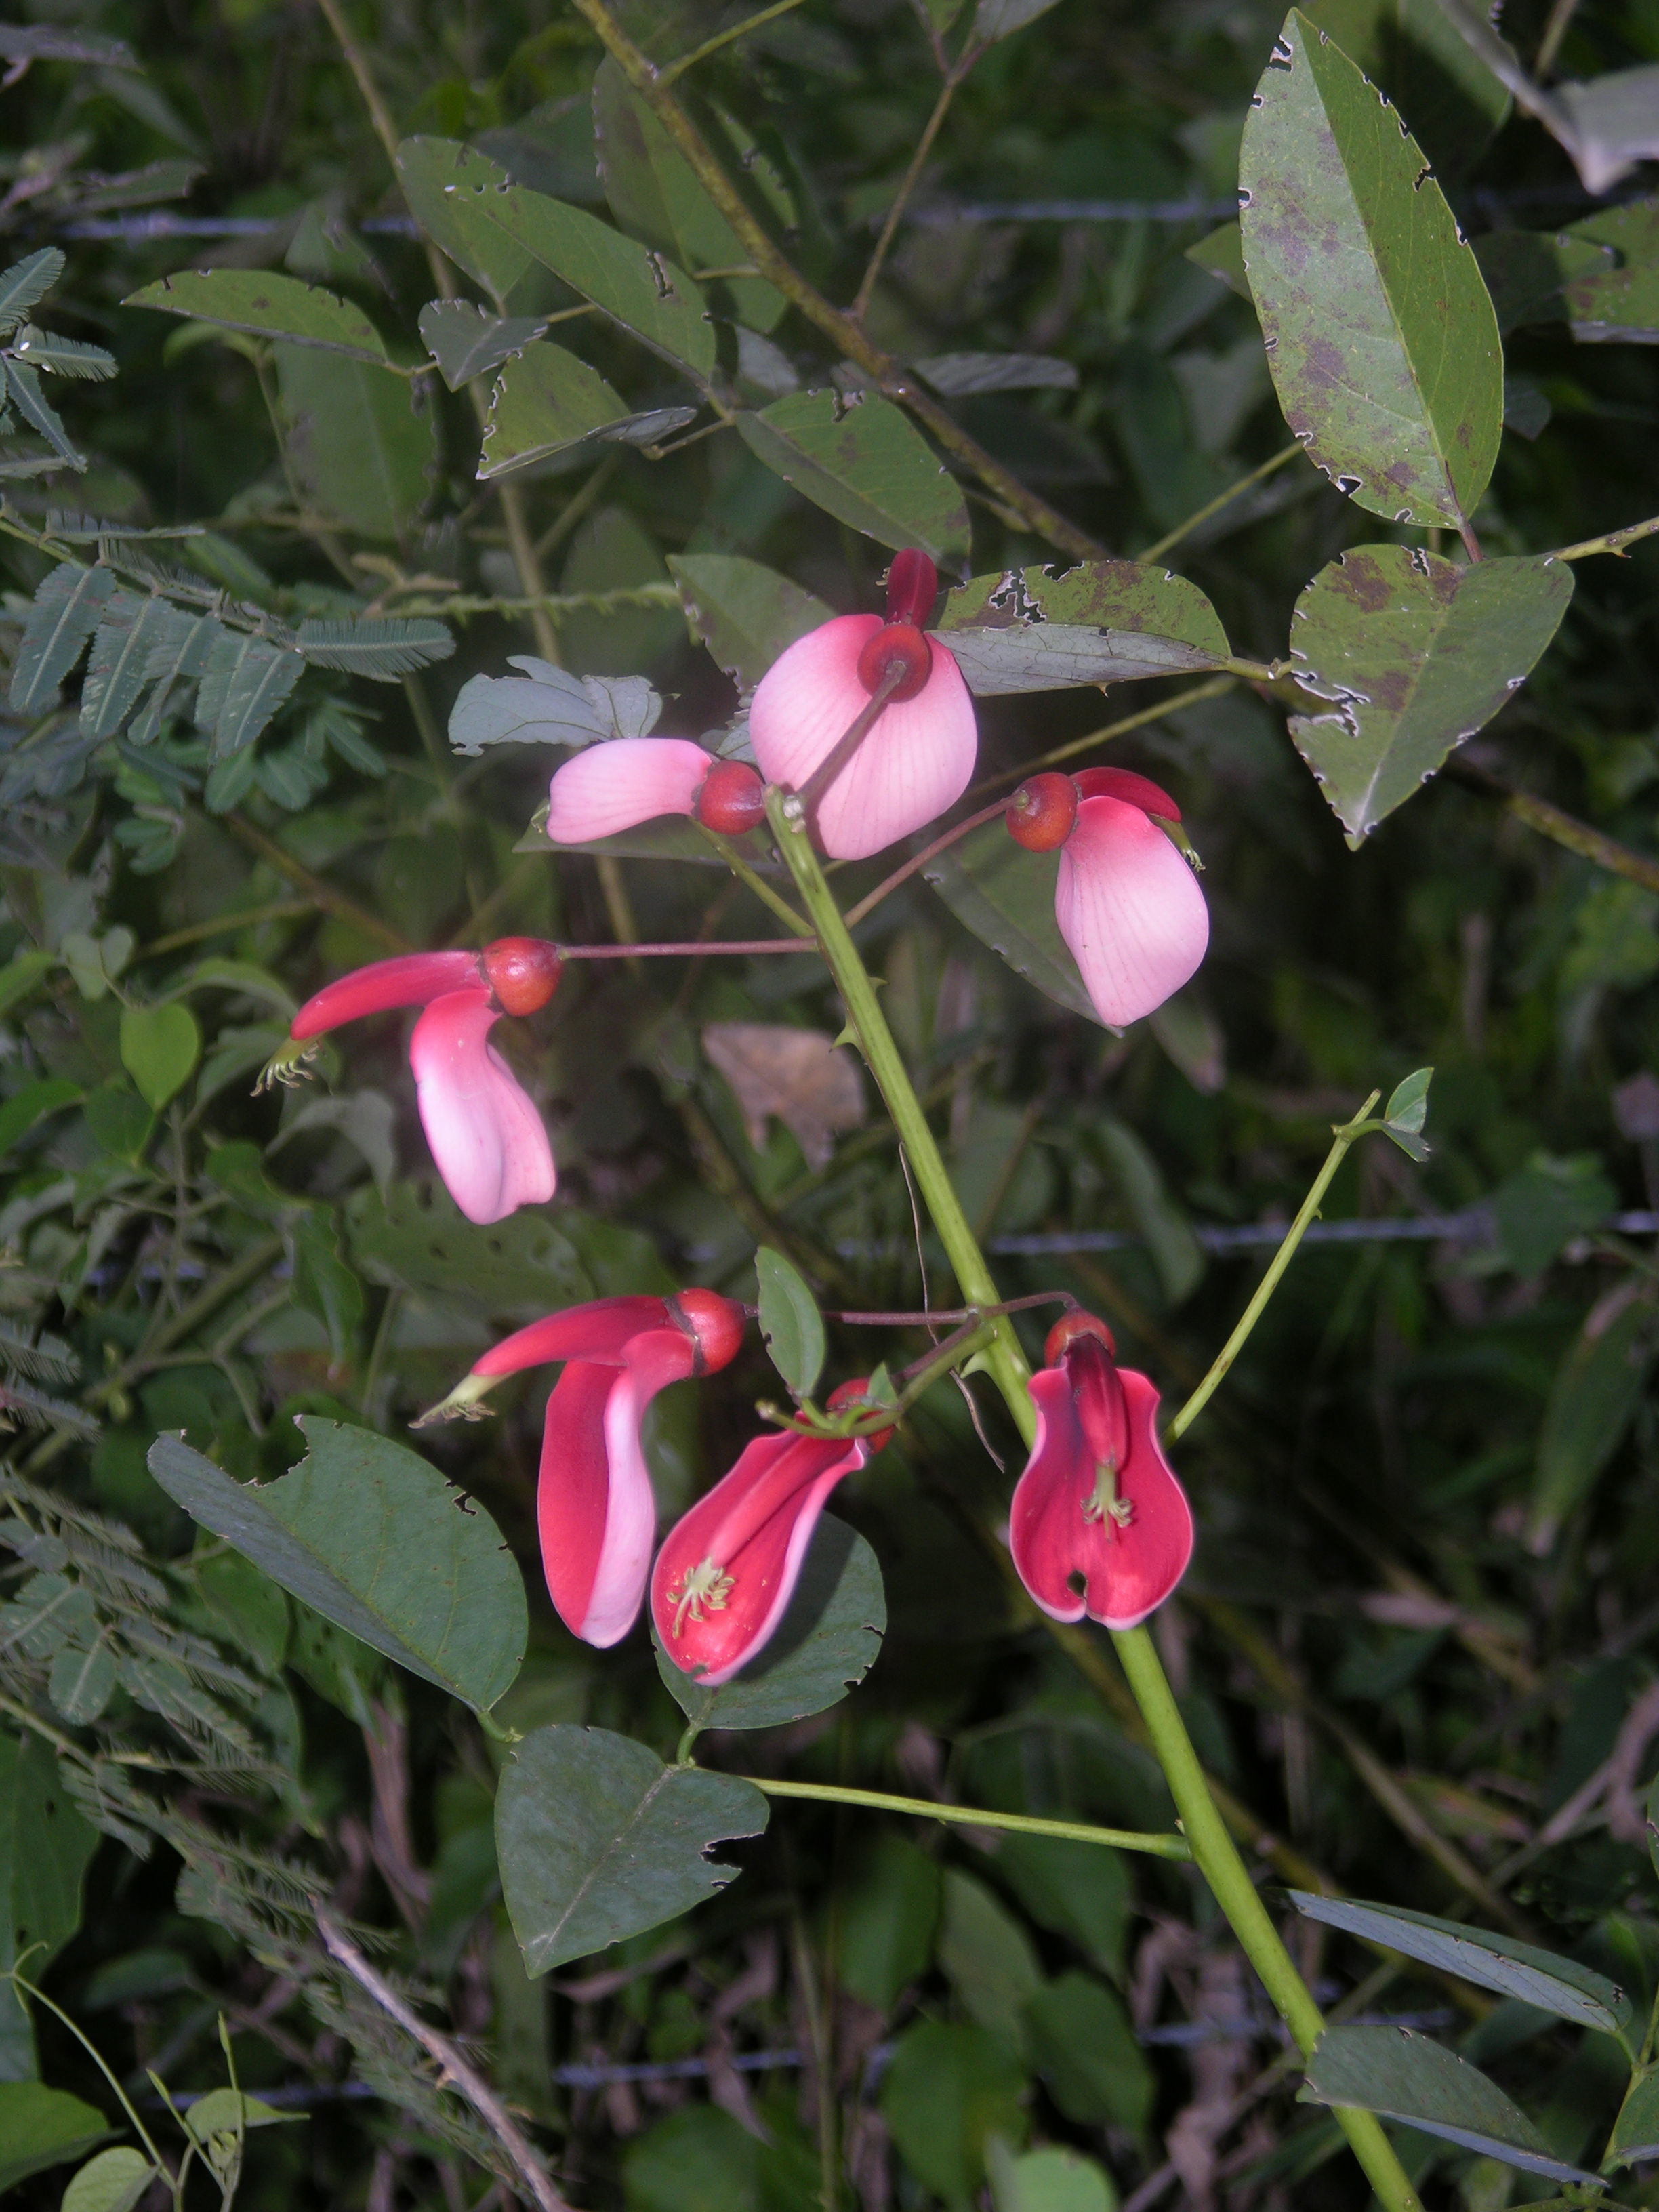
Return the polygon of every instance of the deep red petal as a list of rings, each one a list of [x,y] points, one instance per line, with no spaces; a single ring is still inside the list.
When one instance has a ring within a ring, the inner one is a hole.
[[[492,1347],[474,1364],[474,1374],[501,1376],[532,1366],[567,1360],[619,1361],[629,1341],[642,1332],[671,1325],[666,1300],[653,1296],[623,1296],[579,1304],[525,1327]]]
[[[1194,1534],[1190,1504],[1165,1458],[1156,1432],[1159,1394],[1148,1377],[1134,1370],[1121,1370],[1128,1408],[1131,1455],[1118,1479],[1119,1493],[1133,1507],[1133,1520],[1100,1545],[1101,1565],[1089,1569],[1088,1611],[1108,1627],[1121,1629],[1136,1626],[1172,1594],[1191,1560]]]
[[[296,1039],[310,1038],[340,1024],[372,1013],[408,1006],[423,1005],[445,994],[483,985],[477,954],[465,950],[412,954],[380,962],[350,973],[323,988],[303,1005],[294,1018],[290,1034]]]
[[[1030,1392],[1037,1413],[1037,1428],[1028,1464],[1014,1490],[1010,1515],[1011,1552],[1024,1583],[1038,1606],[1057,1620],[1071,1622],[1082,1619],[1085,1602],[1071,1581],[1080,1567],[1079,1540],[1087,1526],[1081,1508],[1095,1486],[1095,1463],[1079,1420],[1071,1382],[1063,1367],[1040,1370],[1031,1379]]]
[[[1108,796],[1137,806],[1148,814],[1180,823],[1182,817],[1178,805],[1161,787],[1146,777],[1121,769],[1101,766],[1078,770],[1073,778],[1081,798]]]

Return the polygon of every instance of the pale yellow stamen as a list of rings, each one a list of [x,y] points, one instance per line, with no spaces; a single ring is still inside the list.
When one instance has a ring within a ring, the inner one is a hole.
[[[1090,1522],[1097,1522],[1109,1517],[1118,1528],[1127,1528],[1133,1520],[1134,1510],[1131,1501],[1119,1497],[1117,1492],[1117,1470],[1115,1463],[1108,1462],[1097,1465],[1095,1489],[1082,1503],[1081,1510],[1084,1518]]]
[[[676,1605],[673,1630],[675,1639],[681,1638],[687,1613],[695,1623],[703,1620],[705,1607],[711,1612],[726,1609],[735,1579],[725,1572],[713,1559],[708,1559],[686,1571],[678,1600],[671,1588],[669,1600]]]

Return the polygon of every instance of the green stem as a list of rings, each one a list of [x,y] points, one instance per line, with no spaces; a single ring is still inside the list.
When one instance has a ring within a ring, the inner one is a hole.
[[[1272,475],[1304,449],[1301,441],[1296,440],[1229,487],[1134,557],[1139,563],[1157,561],[1196,528],[1244,492]]]
[[[1212,1799],[1152,1638],[1144,1626],[1113,1632],[1119,1657],[1152,1735],[1193,1854],[1238,1940],[1304,2057],[1311,2054],[1325,2029],[1322,2016],[1258,1895]],[[1375,2114],[1337,2106],[1334,2113],[1381,2203],[1390,2212],[1421,2212],[1417,2197]]]
[[[965,1304],[988,1309],[1000,1305],[999,1293],[956,1192],[877,996],[810,842],[799,798],[774,788],[768,794],[769,819],[842,998],[863,1054],[885,1102],[956,1276]],[[985,1361],[1028,1445],[1035,1435],[1035,1415],[1026,1388],[1030,1370],[1011,1318],[998,1315]]]
[[[768,1796],[820,1801],[994,1830],[1074,1840],[1174,1860],[1188,1861],[1194,1855],[1182,1835],[1122,1830],[1034,1816],[1007,1814],[854,1788],[752,1777],[744,1777]]]
[[[769,885],[738,848],[734,841],[697,823],[693,826],[718,853],[729,868],[792,932],[805,939],[814,936],[813,927]]]
[[[1176,1441],[1193,1423],[1226,1376],[1273,1294],[1347,1152],[1364,1131],[1367,1118],[1382,1095],[1374,1091],[1352,1122],[1335,1128],[1334,1143],[1327,1158],[1243,1316],[1201,1382],[1170,1421],[1165,1431],[1166,1441]]]

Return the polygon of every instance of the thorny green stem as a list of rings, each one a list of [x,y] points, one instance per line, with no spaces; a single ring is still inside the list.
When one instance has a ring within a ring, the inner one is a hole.
[[[1365,1121],[1382,1094],[1374,1091],[1352,1121],[1334,1129],[1334,1140],[1327,1158],[1239,1322],[1201,1382],[1167,1425],[1164,1440],[1174,1443],[1192,1425],[1226,1376],[1273,1294],[1346,1155],[1364,1128]]]
[[[1571,561],[1600,554],[1622,556],[1627,546],[1659,532],[1659,517],[1653,517],[1610,532],[1561,548],[1547,556],[1546,559]]]
[[[872,1810],[905,1814],[951,1824],[967,1825],[995,1831],[1038,1835],[1086,1842],[1172,1860],[1188,1861],[1194,1856],[1185,1838],[1176,1834],[1129,1831],[1000,1812],[817,1783],[746,1777],[755,1787],[769,1796],[826,1802]]]

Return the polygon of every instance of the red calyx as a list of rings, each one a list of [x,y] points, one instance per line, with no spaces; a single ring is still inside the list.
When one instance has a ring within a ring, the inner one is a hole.
[[[890,624],[906,624],[921,628],[931,613],[939,587],[935,565],[926,554],[912,548],[896,552],[887,577],[887,619]]]
[[[521,1017],[538,1012],[549,1003],[557,985],[562,966],[553,944],[525,936],[499,939],[487,946],[481,956],[486,975],[504,1012]]]
[[[696,1374],[702,1375],[722,1369],[734,1358],[741,1346],[746,1320],[743,1306],[707,1289],[690,1288],[670,1297],[665,1302],[672,1322],[691,1338],[696,1353]]]
[[[757,827],[765,818],[764,785],[755,768],[736,759],[714,761],[697,793],[695,806],[696,818],[705,827],[721,835],[740,836]]]
[[[1103,1342],[1109,1354],[1115,1357],[1115,1341],[1112,1332],[1104,1322],[1086,1311],[1074,1310],[1065,1315],[1050,1330],[1045,1343],[1044,1364],[1049,1367],[1060,1366],[1067,1349],[1080,1338],[1091,1337]]]
[[[872,635],[860,652],[857,665],[857,677],[866,692],[873,696],[896,666],[902,672],[901,680],[889,696],[890,701],[904,701],[916,696],[926,685],[932,670],[932,647],[927,639],[914,623],[890,622]]]
[[[1028,779],[1012,795],[1005,817],[1010,835],[1026,850],[1046,853],[1058,848],[1070,834],[1075,822],[1079,801],[1078,789],[1071,777],[1058,772],[1044,772]]]
[[[850,1380],[836,1387],[830,1395],[826,1401],[827,1409],[831,1412],[842,1411],[867,1399],[868,1377]],[[874,1432],[863,1438],[872,1454],[884,1449],[895,1431],[890,1427]]]
[[[1181,809],[1165,792],[1152,781],[1131,771],[1109,767],[1096,767],[1078,771],[1074,780],[1081,799],[1107,796],[1139,807],[1150,816],[1178,823],[1182,820]]]

